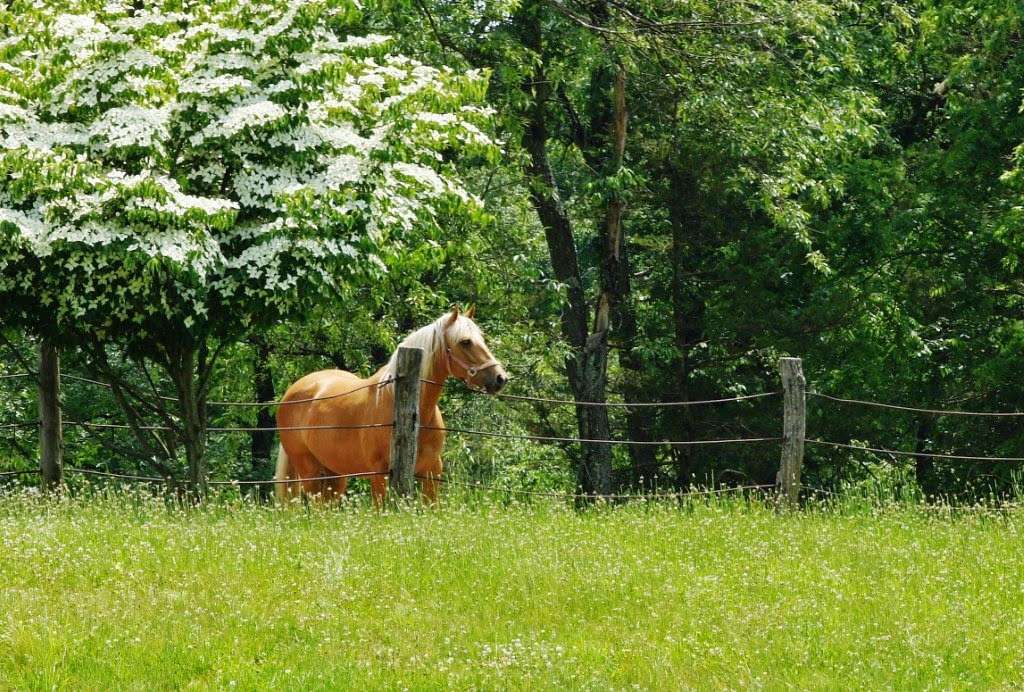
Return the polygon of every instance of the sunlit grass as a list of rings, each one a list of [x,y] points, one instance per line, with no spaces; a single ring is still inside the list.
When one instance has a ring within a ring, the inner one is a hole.
[[[202,509],[177,509],[140,494],[48,501],[15,493],[0,500],[0,687],[89,689],[254,688],[312,689],[362,688],[666,688],[742,686],[842,688],[1011,687],[1024,683],[1024,521],[1019,514],[947,514],[906,508],[779,512],[755,502],[725,500],[684,505],[643,505],[576,511],[557,503],[516,504],[461,500],[435,510],[378,512],[358,502],[344,509],[272,508],[223,501]]]

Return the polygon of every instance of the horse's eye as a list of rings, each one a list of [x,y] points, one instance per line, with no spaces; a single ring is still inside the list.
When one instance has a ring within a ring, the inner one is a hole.
[[[465,348],[468,348],[472,343],[471,339],[466,338],[460,341],[460,345]]]

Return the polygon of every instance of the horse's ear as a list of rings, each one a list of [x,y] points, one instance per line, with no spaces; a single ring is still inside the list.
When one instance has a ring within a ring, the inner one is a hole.
[[[472,319],[475,317],[475,312],[476,308],[475,304],[471,304],[467,309],[465,313],[465,317]]]
[[[455,323],[459,316],[459,309],[458,305],[454,305],[449,314],[446,322],[446,326],[450,326]]]

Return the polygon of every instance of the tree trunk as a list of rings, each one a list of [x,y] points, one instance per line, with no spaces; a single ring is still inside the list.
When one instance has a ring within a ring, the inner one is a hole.
[[[595,320],[594,331],[588,338],[579,363],[578,378],[573,388],[578,401],[601,402],[606,401],[606,377],[607,373],[609,305],[602,295]],[[606,443],[583,443],[583,458],[577,469],[578,484],[584,493],[608,494],[611,490],[611,446]],[[602,406],[576,406],[579,432],[582,439],[605,440],[610,439],[610,425],[607,408]]]
[[[916,457],[915,462],[915,478],[919,487],[926,497],[933,495],[934,467],[934,459],[927,457]],[[917,420],[917,427],[915,437],[915,452],[920,454],[928,452],[930,441],[935,429],[935,419],[931,416],[926,414]]]
[[[59,351],[53,343],[44,339],[40,346],[40,357],[38,377],[38,404],[40,427],[40,468],[43,489],[51,490],[59,486],[62,482],[63,444],[60,401],[60,376]]]
[[[631,445],[629,451],[633,469],[632,478],[634,485],[650,489],[655,488],[657,473],[657,445]],[[642,385],[642,361],[627,352],[620,355],[620,363],[624,369],[630,371],[624,384],[624,400],[632,403],[649,400],[650,390]],[[654,427],[653,414],[649,408],[629,408],[626,415],[626,424],[628,439],[647,442],[654,439],[651,432]]]
[[[630,297],[631,292],[630,265],[623,219],[626,205],[622,192],[616,184],[610,195],[603,232],[602,291],[611,306],[612,316],[612,329],[620,345],[619,364],[633,374],[625,376],[624,396],[627,401],[642,401],[648,398],[640,383],[644,369],[643,359],[636,348],[638,332],[636,316]],[[628,117],[626,98],[626,69],[620,62],[616,62],[613,72],[609,74],[613,81],[611,105],[609,176],[614,177],[620,173],[624,162]],[[649,445],[632,445],[629,449],[636,481],[650,476],[654,469],[656,447]],[[647,441],[651,439],[649,410],[634,408],[627,411],[627,432],[630,440]]]
[[[205,456],[207,428],[205,394],[198,385],[196,375],[198,367],[197,357],[199,351],[194,347],[183,347],[176,359],[170,365],[170,374],[177,390],[179,414],[181,418],[181,429],[188,467],[188,477],[190,492],[194,499],[203,499],[207,493],[207,473]]]
[[[672,238],[670,257],[672,269],[671,292],[674,343],[677,353],[675,368],[676,380],[675,393],[678,401],[691,400],[691,382],[692,364],[690,354],[694,344],[699,342],[703,335],[703,302],[692,287],[687,275],[688,269],[696,264],[692,249],[697,243],[696,233],[701,221],[695,209],[694,191],[695,181],[680,171],[672,171],[672,182],[668,204]],[[683,489],[691,484],[696,463],[696,448],[691,445],[676,449],[676,485]],[[692,440],[697,427],[692,407],[682,406],[675,411],[674,419],[681,440]]]
[[[273,402],[276,398],[270,362],[270,349],[266,339],[256,338],[253,341],[254,352],[253,357],[253,370],[255,395],[258,402]],[[270,478],[273,470],[271,462],[274,438],[274,430],[258,430],[251,433],[251,454],[252,474],[254,478]],[[263,428],[272,428],[276,423],[270,407],[263,407],[257,410],[256,427]]]
[[[544,68],[541,18],[542,4],[536,0],[530,0],[521,6],[516,18],[524,45],[535,52],[539,60],[532,77],[523,86],[524,94],[532,100],[526,114],[523,144],[528,154],[527,173],[530,180],[530,199],[543,226],[555,277],[567,286],[567,301],[562,311],[562,332],[574,351],[566,363],[569,382],[577,401],[604,402],[607,370],[609,302],[603,295],[596,307],[593,333],[587,329],[588,307],[583,286],[571,220],[566,213],[547,154],[548,129],[547,122],[547,104],[551,94],[551,85]],[[580,487],[586,493],[609,493],[611,488],[611,449],[607,443],[587,444],[582,444],[582,458],[577,465],[577,475]],[[602,406],[578,406],[576,412],[580,437],[587,439],[608,439],[610,430],[607,409]]]

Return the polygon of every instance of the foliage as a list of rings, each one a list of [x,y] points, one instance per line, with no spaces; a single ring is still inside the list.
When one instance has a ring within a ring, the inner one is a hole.
[[[10,34],[0,50],[2,110],[2,263],[5,306],[16,305],[17,316],[51,331],[146,343],[177,332],[231,334],[308,305],[323,289],[376,276],[417,227],[434,225],[438,216],[476,205],[457,178],[452,152],[487,155],[486,112],[473,105],[483,86],[479,75],[434,68],[391,52],[387,37],[362,32],[356,3],[312,0],[306,2],[165,4],[149,10],[121,4],[14,3],[2,16]]]

